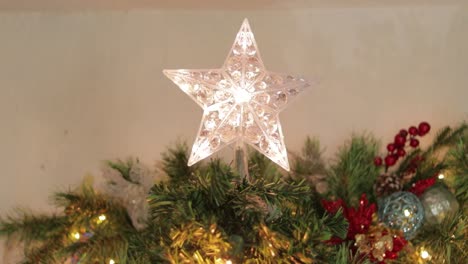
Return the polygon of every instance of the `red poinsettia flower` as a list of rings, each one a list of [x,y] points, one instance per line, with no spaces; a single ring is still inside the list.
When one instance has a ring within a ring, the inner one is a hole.
[[[322,200],[322,204],[326,211],[334,215],[342,207],[344,217],[346,218],[349,224],[346,238],[344,240],[337,237],[333,237],[329,240],[324,242],[326,243],[334,245],[342,243],[344,241],[354,241],[356,234],[366,234],[368,233],[373,221],[373,216],[376,212],[377,208],[375,203],[370,204],[365,194],[362,194],[357,208],[348,207],[341,199],[334,201],[330,201]],[[386,251],[383,259],[396,259],[399,253],[408,242],[402,237],[398,236],[393,236],[393,247],[391,251]],[[368,257],[373,261],[378,261],[371,256]],[[379,264],[385,264],[385,261],[380,261]],[[357,248],[353,246],[353,251],[357,251]],[[382,235],[388,235],[387,230]]]
[[[344,217],[348,220],[349,224],[348,228],[347,239],[353,240],[356,234],[361,233],[365,233],[369,228],[372,222],[372,216],[376,211],[376,206],[373,202],[370,206],[365,194],[362,194],[360,199],[358,208],[353,208],[347,207],[345,203],[340,199],[336,201],[330,201],[322,200],[322,204],[328,213],[335,214],[342,207]],[[329,242],[336,242],[340,243],[344,240],[339,241],[335,238],[330,240]]]
[[[355,235],[365,233],[367,232],[372,222],[372,216],[376,211],[376,206],[373,202],[370,206],[365,194],[362,194],[361,199],[360,197],[359,205],[357,209],[353,208],[347,208],[345,211],[345,216],[349,223],[347,238],[350,239],[354,239]]]
[[[331,201],[323,200],[321,201],[323,206],[328,213],[334,214],[341,208],[345,208],[346,206],[343,201],[342,199],[339,199],[335,201]]]

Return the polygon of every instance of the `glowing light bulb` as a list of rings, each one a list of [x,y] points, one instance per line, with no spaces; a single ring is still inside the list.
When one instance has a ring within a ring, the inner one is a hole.
[[[80,238],[80,233],[77,232],[73,234],[73,237],[77,240],[81,239]]]
[[[404,215],[407,217],[409,217],[411,214],[408,209],[405,209],[404,211]]]
[[[232,264],[234,263],[230,260],[226,260],[221,258],[216,258],[215,261],[216,264]],[[196,256],[195,254],[195,258],[197,258]]]
[[[236,104],[240,104],[249,102],[251,100],[251,96],[249,92],[248,93],[245,89],[239,88],[235,88],[237,89],[233,89],[232,91]]]
[[[444,173],[443,175],[442,173],[438,175],[439,180],[440,179],[444,179],[445,178]]]
[[[420,256],[421,254],[421,258],[426,259],[427,259],[431,256],[429,254],[426,250],[422,250]]]
[[[96,219],[97,224],[100,224],[104,222],[107,218],[104,214],[100,214],[102,215],[99,215],[97,221]]]

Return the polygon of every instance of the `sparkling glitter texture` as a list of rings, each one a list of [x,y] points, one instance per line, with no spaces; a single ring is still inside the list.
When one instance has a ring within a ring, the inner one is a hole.
[[[402,231],[406,239],[410,239],[414,237],[424,221],[424,210],[423,206],[417,197],[413,194],[409,192],[396,192],[382,200],[379,206],[382,208],[380,218],[388,227]]]
[[[243,23],[224,64],[221,69],[199,70],[164,70],[165,75],[169,78],[203,108],[203,117],[197,137],[194,143],[188,164],[191,165],[211,155],[222,148],[232,143],[249,144],[285,169],[289,171],[289,164],[278,114],[291,100],[309,85],[306,80],[291,75],[274,73],[266,71],[262,61],[252,32],[246,18]]]
[[[435,186],[425,191],[423,195],[420,198],[424,208],[426,221],[431,224],[441,223],[447,216],[455,214],[459,209],[459,204],[454,195],[444,186]]]

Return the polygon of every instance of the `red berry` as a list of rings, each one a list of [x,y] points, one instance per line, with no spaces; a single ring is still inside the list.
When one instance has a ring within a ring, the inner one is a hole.
[[[421,122],[418,127],[419,129],[419,135],[422,136],[426,135],[429,132],[431,127],[430,127],[429,123],[425,122]]]
[[[374,160],[374,164],[377,166],[381,166],[383,162],[382,158],[380,157],[375,157]]]
[[[414,136],[418,134],[418,130],[415,126],[411,126],[408,130],[410,135]]]
[[[408,131],[404,130],[406,129],[401,129],[399,133],[401,136],[406,138],[408,134]]]
[[[394,141],[397,146],[404,146],[406,142],[406,138],[400,135],[396,135],[395,137],[395,141]]]
[[[389,152],[393,152],[396,148],[395,144],[391,143],[387,145],[387,149]]]
[[[385,157],[385,162],[386,166],[392,166],[396,163],[397,159],[392,155],[389,155]]]
[[[398,149],[397,154],[399,157],[404,157],[406,155],[406,151],[403,149]]]
[[[418,147],[419,145],[419,140],[413,138],[413,139],[410,140],[410,146],[414,148]]]

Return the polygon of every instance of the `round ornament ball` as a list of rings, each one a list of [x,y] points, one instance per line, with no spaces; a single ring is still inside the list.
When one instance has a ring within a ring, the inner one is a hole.
[[[402,231],[406,239],[408,240],[414,237],[419,229],[422,225],[424,218],[424,208],[417,196],[409,192],[396,192],[381,200],[379,208],[379,215],[382,222],[390,228]]]
[[[459,210],[459,204],[455,197],[446,187],[442,185],[437,185],[439,186],[434,186],[424,192],[420,199],[424,208],[426,221],[431,224],[441,223],[447,215],[453,214]]]
[[[385,157],[385,165],[388,166],[392,166],[396,163],[397,159],[396,160],[395,156],[391,155],[389,155]]]
[[[406,138],[408,134],[408,131],[404,129],[401,129],[399,133],[402,137]]]
[[[418,127],[418,132],[420,136],[424,136],[425,135],[430,131],[431,127],[429,123],[425,122],[421,122]]]
[[[406,138],[399,134],[398,133],[395,137],[394,142],[396,145],[400,147],[405,145],[406,141]]]
[[[408,130],[409,134],[413,136],[419,135],[418,134],[418,130],[415,126],[411,126]]]
[[[410,140],[410,146],[414,148],[418,147],[419,145],[419,140],[413,138],[413,139]]]
[[[397,154],[399,157],[404,157],[406,155],[406,151],[403,149],[398,149]]]

